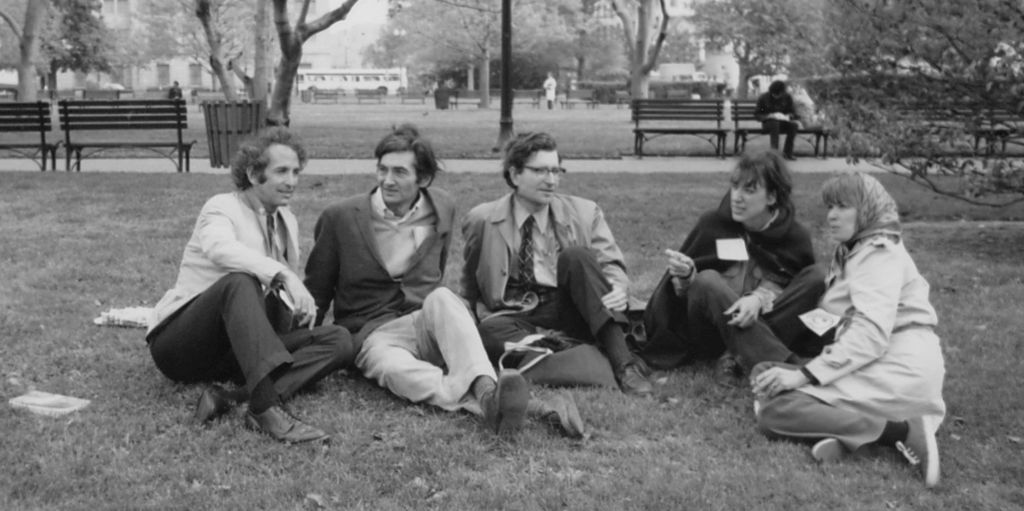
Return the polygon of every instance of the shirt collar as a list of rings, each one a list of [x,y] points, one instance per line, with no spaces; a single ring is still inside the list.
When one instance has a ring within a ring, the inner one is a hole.
[[[778,219],[779,215],[779,209],[772,210],[772,214],[765,224],[759,229],[755,232],[761,232],[766,230],[773,225],[774,222]]]
[[[417,199],[414,201],[409,210],[404,216],[399,217],[387,207],[383,199],[382,190],[378,186],[371,195],[371,206],[378,216],[384,219],[401,223],[407,221],[418,213],[423,203],[422,199],[423,195],[422,190],[418,195]]]
[[[515,196],[513,196],[513,214],[517,229],[521,228],[527,217],[531,215]],[[547,205],[538,212],[533,214],[536,224],[537,229],[541,232],[547,231],[550,214],[550,205]]]

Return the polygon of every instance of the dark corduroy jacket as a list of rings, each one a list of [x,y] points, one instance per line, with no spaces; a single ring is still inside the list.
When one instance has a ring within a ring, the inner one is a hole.
[[[306,265],[306,285],[317,303],[318,323],[322,321],[328,307],[333,303],[334,323],[348,329],[360,344],[375,328],[395,318],[419,309],[427,295],[442,284],[455,214],[454,202],[447,192],[433,188],[422,190],[421,200],[430,200],[437,218],[436,229],[420,246],[408,271],[401,278],[393,278],[388,274],[378,248],[371,221],[371,192],[346,198],[325,210],[314,227],[314,245]]]

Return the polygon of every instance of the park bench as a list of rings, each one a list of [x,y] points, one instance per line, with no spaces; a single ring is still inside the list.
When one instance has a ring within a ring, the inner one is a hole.
[[[379,89],[357,89],[355,95],[358,103],[362,103],[364,101],[372,101],[378,103],[384,103],[386,92]]]
[[[65,132],[66,170],[80,170],[83,150],[92,149],[85,157],[107,149],[137,147],[153,151],[172,160],[177,156],[177,171],[182,172],[183,165],[186,173],[190,170],[189,156],[191,148],[197,141],[185,143],[183,139],[183,131],[187,126],[186,103],[180,99],[168,100],[152,100],[94,101],[62,100],[59,104],[61,129]],[[129,141],[122,135],[110,131],[162,130],[174,133],[174,138],[163,141],[154,140],[155,136],[143,141]],[[109,138],[102,140],[83,140],[82,131],[104,131]],[[75,157],[75,166],[71,165],[72,153]]]
[[[635,123],[634,134],[634,152],[639,158],[643,157],[643,146],[646,141],[665,135],[692,135],[707,141],[715,148],[715,155],[724,156],[728,130],[722,127],[724,120],[724,110],[722,101],[718,100],[639,99],[632,101],[632,119]]]
[[[975,153],[979,151],[980,141],[985,140],[985,153],[990,156],[995,154],[998,145],[1000,155],[1005,155],[1008,143],[1020,145],[1024,144],[1024,116],[1010,108],[998,107],[983,108],[980,113],[970,124],[970,132],[973,137]]]
[[[123,91],[118,90],[98,89],[86,89],[82,91],[82,99],[89,100],[117,100],[121,98]]]
[[[37,101],[21,103],[15,102],[9,102],[0,103],[0,132],[7,133],[19,132],[23,133],[34,132],[39,135],[39,141],[10,141],[0,142],[0,149],[9,151],[29,158],[39,165],[42,171],[46,171],[46,162],[48,154],[51,161],[51,169],[56,170],[56,151],[61,142],[53,144],[47,142],[46,136],[52,129],[50,102]],[[39,160],[35,160],[38,154]]]
[[[734,126],[734,154],[738,154],[744,150],[748,139],[754,136],[765,135],[760,121],[755,117],[756,107],[756,101],[746,100],[732,101],[732,111],[731,115]],[[808,141],[814,148],[814,156],[828,157],[828,144],[831,133],[829,129],[821,127],[812,127],[806,128],[802,127],[797,130],[797,139],[801,136],[808,136]],[[825,143],[822,150],[822,141]]]
[[[343,93],[343,91],[335,89],[313,89],[311,92],[311,99],[313,103],[327,102],[338,103]]]
[[[426,104],[427,93],[420,91],[412,91],[410,92],[402,92],[400,95],[400,101],[403,105],[408,102],[411,103],[415,103]]]
[[[540,108],[541,101],[544,99],[544,91],[541,89],[521,89],[519,90],[513,90],[513,105],[521,103],[531,105],[535,108]],[[497,98],[500,99],[500,90]],[[493,100],[495,97],[491,96]]]
[[[594,95],[594,90],[581,89],[569,91],[561,103],[562,107],[568,109],[573,109],[576,104],[584,104],[589,108],[596,109],[598,102]]]

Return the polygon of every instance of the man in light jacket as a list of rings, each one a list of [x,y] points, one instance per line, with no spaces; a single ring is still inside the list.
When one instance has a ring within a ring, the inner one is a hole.
[[[244,385],[233,391],[213,384],[202,392],[193,415],[198,422],[207,422],[227,412],[236,402],[249,401],[245,425],[286,443],[328,440],[327,432],[301,421],[282,407],[282,402],[301,388],[353,362],[356,352],[349,332],[335,325],[306,329],[316,316],[316,303],[296,272],[299,260],[297,220],[288,207],[307,158],[302,144],[283,128],[269,129],[241,146],[230,169],[237,191],[215,195],[204,204],[184,252],[176,283],[155,306],[146,340],[157,368],[170,379],[186,383],[229,379]]]

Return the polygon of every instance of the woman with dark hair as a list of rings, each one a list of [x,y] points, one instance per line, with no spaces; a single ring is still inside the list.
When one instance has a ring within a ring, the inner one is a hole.
[[[830,234],[838,246],[828,274],[828,287],[820,302],[821,314],[830,315],[836,323],[833,343],[820,355],[799,368],[769,363],[754,369],[750,384],[758,400],[755,406],[760,429],[770,436],[817,441],[811,455],[820,462],[831,461],[868,444],[892,446],[921,471],[928,488],[939,483],[939,456],[935,433],[945,414],[942,390],[945,368],[939,339],[934,332],[938,317],[928,298],[929,287],[902,243],[896,203],[876,179],[866,174],[848,173],[829,179],[822,188]]]
[[[678,251],[667,250],[668,260],[667,270],[649,302],[644,318],[649,340],[641,356],[653,367],[667,369],[692,361],[719,357],[719,372],[738,377],[761,361],[796,362],[802,357],[820,352],[821,340],[802,324],[797,316],[814,308],[824,288],[824,272],[815,263],[809,230],[796,221],[790,174],[778,151],[764,151],[745,154],[731,175],[731,186],[718,208],[703,214]]]

